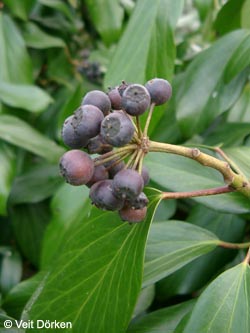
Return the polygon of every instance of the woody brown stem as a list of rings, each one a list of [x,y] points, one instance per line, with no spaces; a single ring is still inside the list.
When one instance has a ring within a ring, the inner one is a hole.
[[[195,148],[191,148],[169,144],[156,142],[153,141],[149,141],[148,146],[148,152],[162,152],[175,154],[189,158],[194,160],[198,162],[204,166],[210,167],[218,171],[223,175],[225,183],[229,185],[236,190],[248,197],[250,197],[250,184],[248,180],[244,175],[235,173],[230,167],[229,163],[225,161],[220,160],[210,155],[203,153],[199,149]]]
[[[233,192],[236,190],[228,186],[221,186],[223,187],[219,187],[207,189],[193,191],[179,192],[162,192],[162,194],[161,198],[165,200],[168,199],[174,199],[187,198],[205,196],[214,195]]]
[[[218,245],[221,247],[229,249],[244,249],[249,247],[250,245],[250,243],[249,242],[245,243],[232,243],[221,241],[219,241]]]

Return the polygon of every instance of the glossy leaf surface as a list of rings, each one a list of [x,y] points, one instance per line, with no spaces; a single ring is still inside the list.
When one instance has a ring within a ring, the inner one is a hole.
[[[127,332],[128,333],[172,333],[180,321],[185,315],[187,313],[193,308],[194,302],[190,301],[192,302],[188,302],[177,304],[179,305],[172,306],[155,311],[145,315],[132,322]]]
[[[167,0],[158,1],[140,0],[137,3],[128,26],[120,41],[105,78],[105,86],[114,86],[118,84],[123,80],[130,82],[144,83],[154,75],[161,77],[170,79],[172,75],[173,69],[175,53],[173,42],[172,29],[176,23],[178,17],[182,7],[182,1],[179,0],[174,2]],[[139,42],[144,47],[138,47]],[[131,53],[134,56],[131,58]]]
[[[0,81],[15,83],[23,83],[28,84],[32,83],[32,70],[31,61],[29,57],[28,53],[25,47],[25,44],[20,32],[11,18],[6,14],[0,13],[0,46],[1,44],[0,53]]]
[[[130,225],[120,221],[116,213],[105,212],[101,215],[99,210],[93,208],[89,217],[76,226],[70,229],[61,254],[53,265],[50,273],[40,290],[39,294],[35,294],[22,317],[33,319],[44,318],[48,319],[56,318],[60,321],[67,320],[71,321],[77,332],[84,326],[86,331],[93,332],[124,332],[132,314],[141,285],[144,251],[148,228],[156,206],[159,201],[159,193],[154,191],[151,195],[151,202],[146,220],[136,225]],[[98,320],[95,319],[98,312]],[[64,304],[63,308],[59,305]]]
[[[216,249],[194,260],[158,283],[157,286],[156,291],[158,298],[162,300],[167,299],[176,295],[187,295],[197,291],[203,287],[228,263],[234,259],[238,252],[237,250],[230,250],[218,246]],[[238,243],[242,242],[244,236],[246,223],[242,217],[232,214],[220,213],[214,210],[206,208],[202,205],[195,205],[190,211],[186,222],[206,229],[212,232],[220,239],[227,242]]]
[[[27,23],[25,27],[24,33],[24,37],[26,45],[33,48],[40,49],[44,49],[54,47],[65,47],[65,44],[63,40],[59,38],[53,37],[43,31],[36,25],[32,23]]]
[[[16,178],[13,184],[9,199],[11,204],[30,203],[36,203],[45,199],[51,196],[58,188],[62,184],[63,180],[62,176],[60,176],[59,165],[46,164],[35,167],[30,171]]]
[[[250,298],[250,269],[248,264],[240,264],[223,273],[212,282],[201,295],[196,304],[189,320],[184,330],[184,333],[204,333],[209,331],[214,332],[229,333],[244,332],[248,332],[250,328],[249,306]]]
[[[196,133],[205,129],[212,121],[216,117],[226,109],[220,99],[223,94],[221,90],[226,88],[223,78],[226,67],[235,52],[241,52],[243,47],[242,44],[245,39],[249,37],[249,32],[244,30],[239,30],[231,33],[218,40],[213,46],[199,54],[187,69],[181,85],[176,93],[177,94],[175,107],[177,111],[177,117],[182,132],[185,137],[190,137]],[[230,94],[226,94],[227,100],[233,96],[232,91]],[[233,91],[235,91],[237,84]]]
[[[91,204],[89,198],[89,189],[85,186],[76,187],[68,184],[63,184],[56,192],[51,202],[51,210],[52,214],[51,219],[44,235],[41,258],[41,267],[43,268],[48,267],[57,256],[58,252],[61,252],[60,247],[63,247],[66,238],[71,227],[82,223],[86,218],[91,208]]]
[[[108,45],[112,43],[112,42],[116,42],[120,35],[122,30],[122,26],[124,15],[124,10],[121,4],[118,0],[108,0],[104,2],[101,0],[85,0],[85,4],[87,8],[88,13],[96,29],[101,36],[104,42]]]
[[[20,248],[25,257],[28,258],[31,263],[36,266],[39,266],[41,249],[41,245],[44,233],[50,217],[50,212],[48,206],[45,202],[41,202],[36,204],[22,204],[9,207],[9,215],[12,222],[12,226],[15,237]]]
[[[0,138],[6,141],[19,147],[23,148],[48,160],[52,162],[58,162],[60,157],[64,153],[64,149],[48,138],[43,135],[24,121],[16,117],[8,115],[0,115]]]
[[[26,85],[22,84],[22,85],[4,82],[0,81],[0,101],[12,107],[21,108],[33,112],[40,112],[46,108],[52,101],[52,98],[44,91],[40,88],[32,85]]]
[[[178,221],[168,221],[166,222],[153,223],[150,230],[146,251],[144,275],[144,280],[143,285],[146,286],[159,280],[170,274],[196,258],[214,249],[218,242],[217,237],[212,233],[202,228]]]
[[[11,188],[12,183],[15,173],[16,167],[15,154],[13,150],[8,146],[2,143],[0,145],[0,215],[6,215],[7,211],[6,208],[7,202]]]

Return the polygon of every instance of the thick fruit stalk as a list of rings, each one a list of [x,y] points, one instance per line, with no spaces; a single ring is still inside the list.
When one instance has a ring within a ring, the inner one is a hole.
[[[204,166],[213,168],[220,172],[223,176],[228,188],[227,192],[233,191],[237,191],[250,198],[250,183],[245,175],[234,172],[230,166],[229,162],[218,159],[210,155],[206,154],[202,152],[197,148],[192,148],[163,143],[149,141],[148,152],[162,152],[175,154],[189,158],[190,158],[198,162]],[[219,190],[222,194],[221,189]],[[218,194],[216,193],[210,193],[213,194]]]

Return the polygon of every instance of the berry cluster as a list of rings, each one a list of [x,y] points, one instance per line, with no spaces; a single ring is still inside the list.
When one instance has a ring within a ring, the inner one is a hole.
[[[105,210],[118,211],[122,220],[133,223],[142,221],[146,217],[148,199],[142,189],[149,183],[149,173],[143,165],[143,160],[147,150],[148,137],[147,130],[154,106],[163,104],[171,97],[172,89],[168,81],[163,79],[156,78],[147,82],[145,86],[138,84],[128,84],[123,81],[121,85],[114,88],[110,88],[107,94],[101,91],[95,90],[86,94],[79,108],[69,117],[65,120],[62,130],[62,136],[64,143],[72,149],[64,154],[60,161],[60,171],[65,180],[72,185],[87,185],[90,189],[90,198],[93,204],[99,208]],[[150,108],[149,114],[143,133],[140,126],[139,116],[145,113]],[[100,154],[92,159],[89,154]]]

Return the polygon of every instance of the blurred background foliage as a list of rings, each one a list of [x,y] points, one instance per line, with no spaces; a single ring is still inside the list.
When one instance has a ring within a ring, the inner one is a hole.
[[[152,77],[164,77],[173,84],[173,97],[167,106],[158,107],[151,124],[150,135],[153,140],[174,143],[214,146],[222,145],[228,155],[250,176],[250,87],[249,83],[250,45],[250,0],[176,0],[106,0],[1,0],[0,5],[0,235],[0,287],[4,308],[10,316],[19,317],[24,306],[46,270],[57,255],[68,235],[69,228],[88,221],[89,202],[87,190],[83,188],[73,188],[64,184],[58,173],[58,160],[66,149],[61,140],[60,133],[63,120],[78,107],[84,94],[93,88],[107,91],[108,86],[114,86],[124,80],[143,84]],[[249,239],[249,200],[236,194],[218,197],[164,202],[157,209],[154,221],[180,220],[209,230],[226,241],[238,242]],[[146,288],[134,316],[143,312],[151,305],[153,310],[188,299],[202,288],[213,278],[234,260],[239,263],[242,256],[235,251],[229,252],[223,249],[217,249],[201,258],[190,257],[183,268],[177,265],[154,279],[154,283]],[[159,155],[148,156],[146,163],[150,169],[151,185],[159,189],[181,191],[217,186],[223,180],[212,170],[208,170],[175,156]],[[192,308],[191,304],[167,311],[164,318],[174,318],[177,312],[176,323]],[[131,326],[130,332],[151,332],[140,330],[140,323]]]

